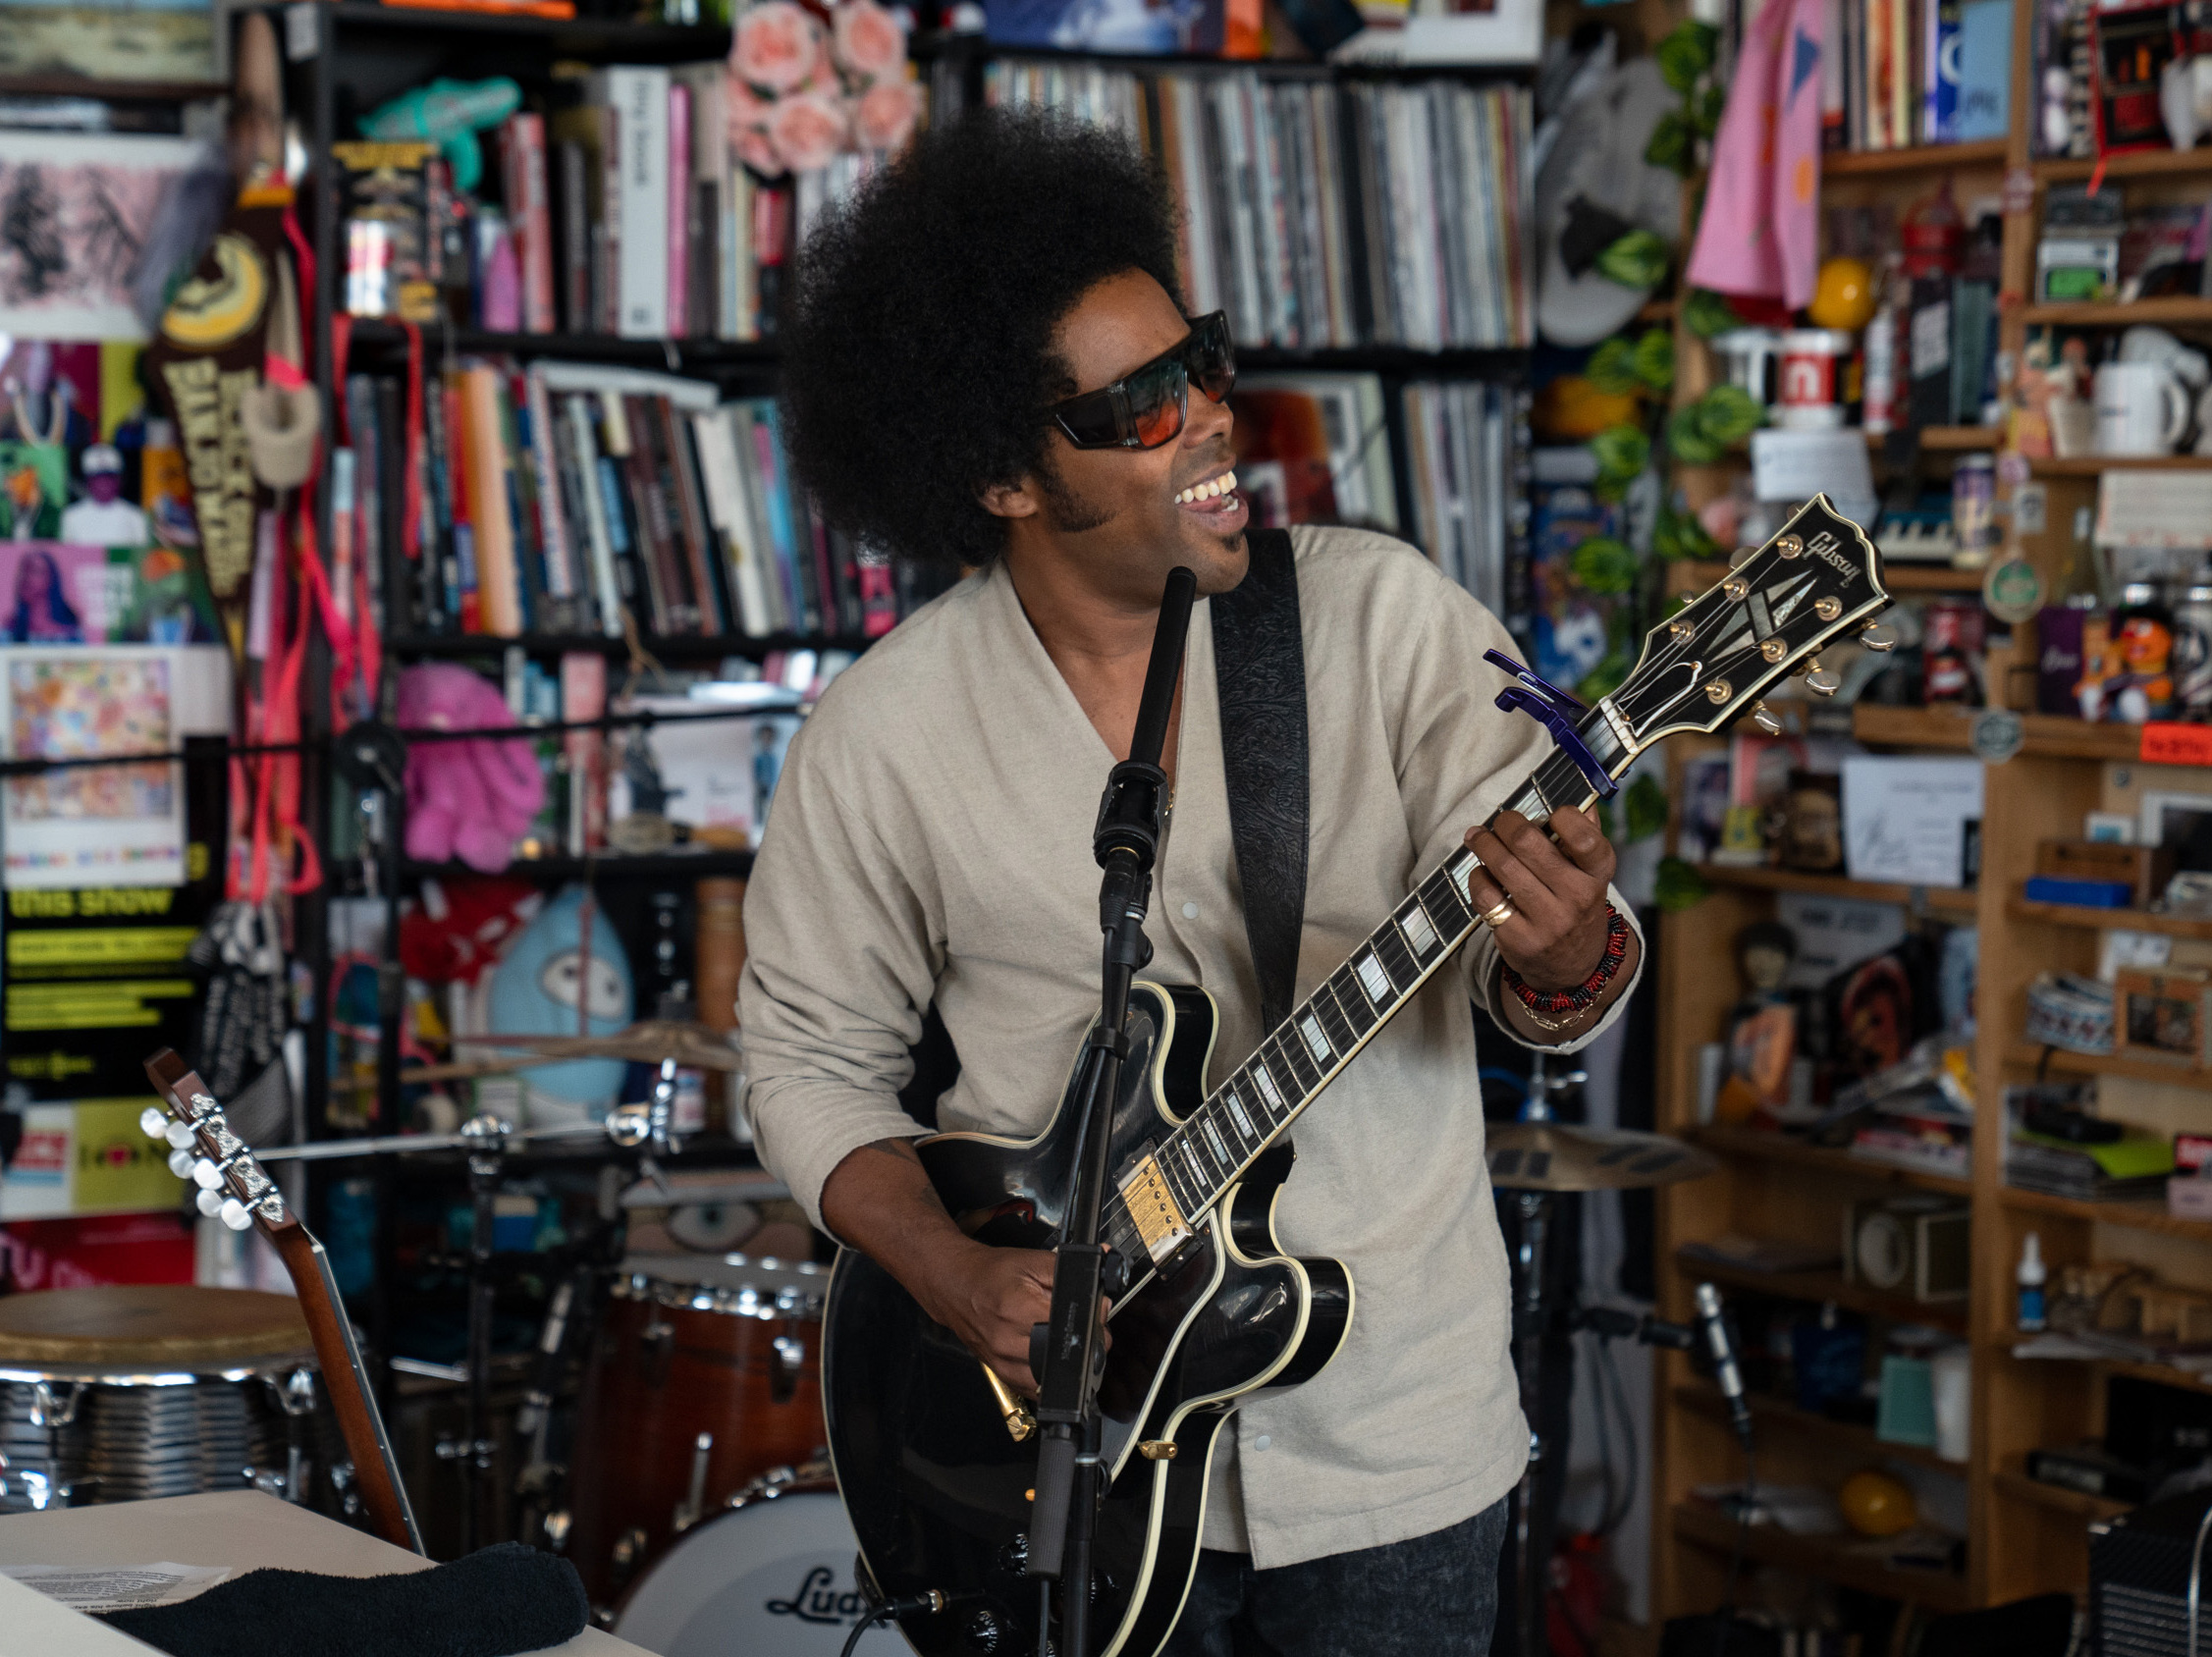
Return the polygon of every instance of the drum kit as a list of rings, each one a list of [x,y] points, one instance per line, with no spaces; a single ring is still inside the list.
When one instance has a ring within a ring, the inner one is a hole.
[[[805,1657],[836,1657],[867,1608],[854,1574],[858,1549],[828,1464],[820,1381],[821,1323],[830,1271],[814,1262],[729,1253],[630,1253],[612,1262],[586,1249],[579,1268],[555,1291],[518,1430],[530,1443],[519,1484],[537,1506],[539,1539],[574,1562],[605,1627],[664,1657],[698,1657],[750,1647]],[[696,1183],[668,1181],[653,1156],[678,1148],[672,1106],[677,1069],[739,1070],[743,1058],[726,1035],[675,1019],[652,1019],[606,1037],[475,1036],[469,1042],[521,1049],[533,1064],[549,1058],[615,1057],[660,1067],[652,1099],[617,1108],[603,1124],[559,1124],[516,1130],[479,1116],[453,1135],[333,1142],[290,1149],[299,1158],[450,1148],[467,1150],[480,1213],[475,1238],[490,1238],[489,1208],[509,1142],[602,1136],[638,1155],[646,1178],[621,1196],[620,1206],[712,1208],[788,1196],[775,1180],[757,1173]],[[471,1242],[470,1443],[483,1453],[464,1457],[480,1486],[491,1474],[489,1401],[490,1253]],[[550,1419],[570,1346],[582,1348],[581,1373],[565,1470],[550,1451]],[[881,1657],[905,1649],[896,1633],[870,1630],[856,1651]]]

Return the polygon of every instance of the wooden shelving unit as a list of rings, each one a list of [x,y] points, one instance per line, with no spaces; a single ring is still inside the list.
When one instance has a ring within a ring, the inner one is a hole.
[[[2036,475],[2060,477],[2095,477],[2107,471],[2190,471],[2212,467],[2212,457],[2192,454],[2147,456],[2103,455],[2030,458],[2029,467]]]
[[[2032,303],[2021,308],[2019,315],[2024,325],[2091,326],[2120,328],[2137,324],[2203,327],[2212,324],[2212,299],[2184,296],[2139,299],[2130,303],[2102,302]]]
[[[2045,1048],[2026,1042],[2015,1042],[2005,1049],[2006,1062],[2031,1070],[2043,1069],[2055,1074],[2080,1077],[2111,1076],[2187,1087],[2212,1087],[2212,1070],[2168,1064],[2154,1060],[2080,1053],[2059,1048]]]
[[[1998,167],[2007,159],[2007,142],[2003,138],[1943,145],[1927,145],[1878,151],[1825,152],[1820,159],[1823,179],[1951,172],[1975,167]]]
[[[2005,1207],[2021,1212],[2046,1214],[2083,1222],[2118,1226],[2181,1237],[2212,1245],[2212,1222],[2172,1216],[2163,1201],[2145,1200],[2091,1202],[2007,1187],[1999,1196]]]
[[[1854,881],[1840,876],[1816,874],[1767,867],[1707,863],[1695,866],[1708,884],[1768,891],[1786,891],[1923,907],[1969,919],[1976,907],[1976,894],[1969,888],[1918,887],[1890,883]]]
[[[1884,584],[1894,593],[1979,593],[1986,571],[1981,568],[1963,568],[1934,564],[1890,563],[1884,569]]]
[[[1871,1184],[1891,1184],[1952,1196],[1969,1196],[1972,1189],[1970,1181],[1856,1155],[1849,1151],[1813,1146],[1807,1141],[1778,1132],[1708,1124],[1690,1130],[1687,1136],[1695,1143],[1721,1155],[1768,1161],[1820,1170],[1829,1177],[1861,1180]]]
[[[1765,1525],[1741,1526],[1731,1518],[1707,1506],[1686,1501],[1671,1508],[1669,1526],[1674,1540],[1722,1559],[1739,1548],[1747,1559],[1824,1579],[1867,1593],[1899,1600],[1939,1613],[1967,1610],[1974,1603],[1965,1579],[1946,1572],[1905,1570],[1893,1567],[1870,1544],[1834,1536],[1799,1536]]]
[[[1922,1302],[1877,1290],[1850,1281],[1841,1272],[1817,1270],[1767,1272],[1727,1264],[1692,1253],[1677,1251],[1676,1265],[1691,1278],[1772,1298],[1798,1300],[1817,1305],[1831,1303],[1892,1323],[1926,1324],[1965,1333],[1968,1309],[1964,1301]]]
[[[1956,1472],[1957,1465],[1944,1461],[1932,1448],[1881,1441],[1870,1426],[1831,1419],[1777,1398],[1748,1391],[1746,1401],[1759,1426],[1811,1436],[1827,1449],[1840,1452],[1845,1458],[1867,1463],[1898,1461]],[[1726,1420],[1729,1409],[1715,1386],[1699,1382],[1675,1387],[1672,1397],[1677,1407],[1718,1420]]]
[[[2035,902],[2016,895],[2007,905],[2007,913],[2016,920],[2094,930],[2123,930],[2157,933],[2180,937],[2212,940],[2212,919],[2134,909],[2106,909],[2087,906]]]

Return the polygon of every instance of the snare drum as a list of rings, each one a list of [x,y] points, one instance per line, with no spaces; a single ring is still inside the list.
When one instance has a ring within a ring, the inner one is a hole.
[[[0,1511],[27,1511],[259,1486],[299,1500],[317,1440],[317,1392],[311,1339],[296,1299],[274,1294],[175,1284],[32,1292],[0,1299]]]
[[[616,1282],[598,1331],[576,1415],[570,1512],[564,1552],[575,1564],[595,1603],[611,1603],[651,1557],[771,1469],[797,1466],[821,1456],[827,1443],[819,1380],[820,1320],[829,1272],[812,1264],[729,1256],[717,1259],[655,1258],[655,1270],[682,1269],[685,1281],[633,1268]]]
[[[666,1657],[728,1657],[728,1653],[773,1652],[788,1657],[837,1657],[866,1605],[854,1577],[858,1543],[823,1463],[756,1481],[731,1501],[728,1509],[690,1530],[650,1567],[625,1597],[612,1627],[618,1636]],[[856,1657],[898,1657],[909,1649],[895,1628],[877,1628],[860,1636]]]

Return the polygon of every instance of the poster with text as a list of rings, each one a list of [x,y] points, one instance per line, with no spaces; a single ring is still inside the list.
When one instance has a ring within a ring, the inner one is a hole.
[[[11,887],[180,884],[186,877],[186,827],[181,768],[169,761],[69,767],[8,778],[0,829],[6,884]],[[177,724],[173,717],[173,659],[161,652],[111,653],[56,650],[7,653],[1,683],[8,758],[67,759],[167,752],[176,746]]]

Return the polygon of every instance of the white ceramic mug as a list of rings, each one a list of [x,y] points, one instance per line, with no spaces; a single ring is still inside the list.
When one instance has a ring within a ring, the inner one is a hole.
[[[2114,362],[2101,365],[2094,374],[2097,453],[2109,455],[2160,455],[2174,453],[2188,428],[2191,402],[2178,376],[2162,362]]]

